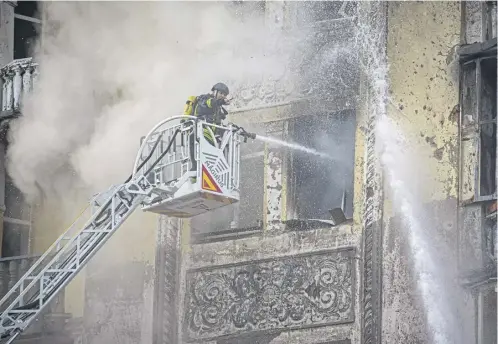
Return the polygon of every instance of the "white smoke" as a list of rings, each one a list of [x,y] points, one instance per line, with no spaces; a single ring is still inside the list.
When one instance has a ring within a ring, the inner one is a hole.
[[[266,33],[263,15],[255,9],[257,4],[253,2],[249,11],[234,11],[230,3],[146,2],[45,2],[44,15],[50,28],[43,36],[43,47],[35,56],[40,73],[36,88],[24,102],[23,116],[12,125],[8,155],[8,169],[18,187],[27,195],[34,196],[42,189],[44,194],[57,195],[80,188],[89,192],[97,192],[123,180],[129,175],[139,144],[139,139],[159,120],[181,113],[186,97],[207,92],[218,81],[227,82],[233,91],[238,84],[255,83],[285,70],[289,60],[289,47],[282,45],[280,35]]]

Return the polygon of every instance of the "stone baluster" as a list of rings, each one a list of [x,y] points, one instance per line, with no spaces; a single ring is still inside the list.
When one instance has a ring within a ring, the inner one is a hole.
[[[1,69],[1,77],[3,81],[2,90],[2,111],[10,111],[14,110],[18,111],[21,109],[23,101],[28,93],[34,88],[38,74],[37,64],[33,63],[31,58],[15,60],[14,61]]]
[[[29,258],[23,258],[20,263],[20,267],[19,271],[18,280],[27,272],[31,265],[30,260]],[[24,287],[28,285],[31,281],[24,283]]]
[[[15,285],[18,279],[17,277],[18,273],[19,265],[19,261],[17,260],[11,260],[9,261],[9,265],[8,272],[9,270],[8,290],[11,290]],[[15,293],[10,296],[9,301],[9,302],[13,301],[18,294],[18,292],[16,289]]]
[[[2,299],[16,284],[20,279],[28,270],[34,263],[38,257],[13,257],[7,258],[0,259],[0,299]],[[19,289],[7,300],[10,302],[14,300],[19,294],[20,290]],[[28,293],[27,297],[31,296],[34,290]],[[25,286],[30,283],[25,282]]]
[[[38,66],[36,65],[34,66],[33,67],[31,82],[31,89],[34,90],[36,86],[39,75],[38,68]]]
[[[7,80],[7,76],[5,72],[2,72],[2,111],[8,110],[7,109],[7,99],[8,95],[7,91],[8,85]]]
[[[20,108],[21,102],[20,104],[23,84],[22,69],[23,68],[19,65],[15,65],[13,69],[13,106],[12,110],[17,110]]]
[[[9,263],[9,277],[8,286],[9,290],[14,287],[18,279],[17,277],[18,275],[19,265],[19,261],[17,260],[11,260]]]
[[[4,262],[0,262],[0,299],[6,294],[7,290],[7,285],[8,277],[7,279],[8,273],[8,268],[6,263]]]
[[[7,70],[5,76],[6,74],[6,81],[5,81],[7,89],[6,92],[5,102],[4,103],[5,105],[3,110],[6,111],[12,110],[13,96],[13,75],[11,70]]]
[[[23,76],[22,95],[22,100],[26,99],[26,95],[31,91],[32,87],[32,74],[33,66],[29,65],[25,68],[25,70]]]

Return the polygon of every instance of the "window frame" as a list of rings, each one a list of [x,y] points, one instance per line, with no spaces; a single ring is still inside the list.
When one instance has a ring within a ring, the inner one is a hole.
[[[460,90],[460,108],[462,114],[460,127],[461,139],[465,135],[462,133],[471,128],[475,128],[475,135],[469,139],[475,140],[475,148],[476,160],[474,168],[474,198],[472,203],[482,202],[496,200],[498,195],[495,187],[494,193],[489,195],[481,195],[481,173],[482,169],[481,158],[482,149],[481,145],[481,134],[483,125],[492,124],[498,125],[497,121],[498,117],[488,120],[482,120],[482,91],[483,87],[482,62],[491,59],[497,59],[496,54],[496,45],[494,48],[495,55],[479,50],[469,55],[465,55],[465,59],[461,61],[460,68],[462,75]],[[475,64],[475,84],[476,89],[475,93],[476,99],[476,103],[475,108],[471,109],[472,113],[472,122],[467,124],[463,124],[464,109],[464,95],[466,86],[463,79],[463,71],[467,65]],[[489,44],[476,43],[471,46],[481,45],[486,46]],[[495,166],[497,157],[495,153]],[[495,172],[496,175],[496,167]]]
[[[297,152],[289,149],[286,153],[285,162],[286,168],[285,175],[287,187],[286,203],[286,207],[285,211],[287,220],[293,219],[296,220],[310,220],[311,218],[302,217],[299,203],[297,200],[298,196],[297,191],[298,179],[296,174],[293,172],[296,164],[295,159]],[[309,116],[324,117],[330,117],[332,120],[343,112],[351,112],[350,115],[354,117],[355,123],[353,133],[353,154],[352,158],[353,162],[353,172],[351,188],[350,191],[346,185],[341,191],[341,201],[340,208],[342,209],[348,221],[354,217],[354,201],[351,205],[351,216],[346,215],[348,204],[348,202],[352,200],[354,196],[354,175],[355,163],[356,141],[356,128],[358,124],[357,117],[358,113],[356,108],[347,108],[329,113],[322,113],[303,115],[303,117]],[[294,142],[294,133],[296,129],[296,121],[301,117],[296,117],[289,120],[288,127],[286,134],[288,140]],[[326,219],[318,219],[321,220],[328,220]]]
[[[15,26],[16,20],[20,20],[28,22],[36,26],[38,30],[38,34],[35,36],[37,41],[39,42],[40,47],[43,46],[44,30],[44,12],[42,7],[44,3],[41,1],[34,1],[37,2],[38,9],[40,13],[40,18],[23,15],[16,12],[14,7],[14,38],[13,45],[15,41],[15,34],[16,30]],[[24,58],[33,58],[33,56],[27,56]],[[16,60],[22,59],[21,57]],[[17,6],[17,0],[16,2],[16,8]]]
[[[484,344],[485,336],[484,338],[486,328],[485,325],[485,308],[494,304],[485,302],[485,294],[490,293],[497,293],[497,286],[496,282],[487,281],[484,285],[478,286],[476,294],[476,325],[476,342],[479,344]],[[495,309],[496,312],[496,303],[494,303]]]
[[[477,124],[477,156],[478,160],[477,171],[475,178],[475,188],[474,197],[476,201],[488,201],[497,199],[496,182],[495,183],[495,189],[493,194],[489,195],[481,195],[481,176],[482,166],[481,162],[482,144],[481,139],[482,131],[482,127],[487,124],[493,124],[497,125],[497,117],[490,120],[483,120],[482,94],[483,90],[482,61],[492,59],[497,60],[496,56],[492,57],[480,57],[475,60],[476,64],[476,75],[477,97]],[[495,152],[494,162],[496,166],[497,157]],[[495,140],[495,148],[496,146],[496,138]],[[495,168],[495,176],[496,174],[496,167]]]

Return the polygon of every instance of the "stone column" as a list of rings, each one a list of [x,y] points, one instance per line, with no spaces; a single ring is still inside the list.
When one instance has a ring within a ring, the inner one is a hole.
[[[14,8],[16,5],[16,1],[2,1],[0,4],[0,68],[11,62],[13,60],[14,40]],[[0,83],[3,89],[4,80],[0,76]],[[2,103],[5,96],[4,92],[2,92]],[[2,200],[3,203],[3,197]]]
[[[14,8],[16,5],[16,1],[2,1],[0,4],[0,68],[9,63],[13,60],[14,38]]]
[[[181,221],[177,219],[161,216],[159,222],[156,264],[156,273],[154,305],[153,343],[158,344],[170,344],[177,343],[178,333],[178,299],[179,291],[177,287],[179,283],[179,266],[181,257],[179,239],[179,234]]]
[[[375,132],[377,119],[385,110],[385,104],[379,101],[385,95],[375,82],[376,73],[387,73],[386,54],[387,41],[386,32],[387,4],[380,2],[359,2],[358,19],[360,28],[358,34],[361,50],[361,62],[366,68],[362,76],[360,91],[360,117],[366,127],[365,160],[364,167],[362,216],[363,220],[363,276],[360,296],[362,313],[361,318],[361,343],[370,344],[381,344],[382,290],[382,185],[381,169],[376,154],[376,137]]]
[[[0,138],[0,257],[2,257],[3,232],[4,222],[5,202],[5,183],[6,178],[5,155],[5,146],[3,142],[2,138]]]
[[[267,144],[265,151],[265,208],[264,212],[265,226],[265,230],[277,230],[281,228],[283,199],[283,175],[284,155],[281,148],[277,146]],[[273,124],[269,124],[267,128],[267,134],[272,137],[282,139],[283,133],[283,122],[280,121]]]

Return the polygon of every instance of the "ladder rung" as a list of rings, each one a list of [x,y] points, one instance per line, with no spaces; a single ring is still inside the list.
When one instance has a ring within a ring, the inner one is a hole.
[[[69,272],[74,272],[77,270],[73,268],[69,268],[67,269],[50,269],[46,270],[46,273],[52,273]]]
[[[103,244],[120,226],[124,221],[142,202],[151,186],[145,178],[143,176],[129,182],[137,190],[137,194],[133,195],[128,191],[128,184],[123,184],[116,188],[109,198],[112,202],[104,202],[99,210],[91,213],[91,217],[76,235],[67,236],[74,228],[70,227],[43,256],[38,259],[25,275],[21,277],[17,283],[2,300],[2,311],[0,315],[0,335],[4,335],[7,342],[0,340],[1,343],[9,343],[33,321],[51,301],[76,275],[99,249]],[[96,219],[102,215],[107,217],[97,226]],[[26,304],[34,306],[28,309],[18,309]],[[58,247],[61,240],[68,240],[62,247]],[[116,207],[117,211],[113,211],[112,207]],[[132,202],[128,205],[128,199]]]

